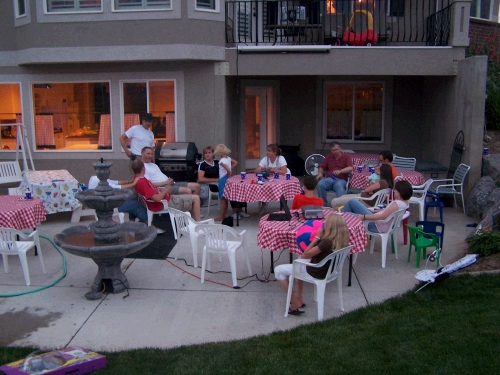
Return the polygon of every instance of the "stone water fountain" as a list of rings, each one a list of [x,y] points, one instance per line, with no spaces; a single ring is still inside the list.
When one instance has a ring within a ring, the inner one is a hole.
[[[102,160],[93,164],[99,182],[96,189],[78,193],[74,196],[82,203],[96,211],[98,220],[87,226],[76,226],[64,230],[54,238],[56,244],[66,251],[74,255],[91,258],[98,266],[98,271],[91,288],[90,292],[86,293],[85,297],[90,300],[103,298],[104,292],[120,293],[129,288],[127,279],[121,270],[121,263],[126,256],[142,249],[151,243],[156,238],[156,231],[154,227],[149,227],[142,223],[130,222],[120,224],[112,220],[113,210],[118,207],[133,194],[129,189],[114,189],[107,183],[110,173],[111,162],[106,162]],[[105,290],[105,285],[112,285],[110,290]]]

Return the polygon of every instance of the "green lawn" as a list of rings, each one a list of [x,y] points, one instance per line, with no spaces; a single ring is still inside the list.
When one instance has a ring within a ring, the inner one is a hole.
[[[94,374],[221,374],[228,373],[261,374],[306,374],[310,373],[335,374],[500,374],[500,274],[476,276],[457,276],[429,286],[417,294],[410,292],[400,297],[346,314],[342,317],[297,328],[292,330],[240,341],[184,347],[169,350],[145,349],[112,353],[104,353],[107,357],[107,369],[99,371]],[[3,348],[0,352],[0,363],[8,363],[26,356],[34,348]],[[301,319],[295,316],[287,319]]]

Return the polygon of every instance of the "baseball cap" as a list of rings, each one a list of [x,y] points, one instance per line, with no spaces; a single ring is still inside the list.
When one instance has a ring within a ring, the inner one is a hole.
[[[142,116],[142,120],[145,121],[152,121],[153,119],[153,117],[151,113],[146,113]]]

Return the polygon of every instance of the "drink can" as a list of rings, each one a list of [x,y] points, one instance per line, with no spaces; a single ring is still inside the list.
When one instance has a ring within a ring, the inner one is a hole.
[[[358,173],[362,173],[363,169],[363,166],[358,166],[357,169]]]
[[[278,172],[274,172],[274,179],[279,179],[279,173]]]
[[[286,180],[290,180],[291,178],[291,174],[290,173],[286,173]]]
[[[375,207],[376,210],[380,210],[384,209],[384,205],[382,204],[380,204]]]
[[[32,195],[30,191],[28,191],[30,190],[26,191],[25,195],[25,199],[29,200],[32,199]]]
[[[369,171],[370,173],[374,173],[375,172],[375,168],[373,166],[369,166]]]
[[[333,172],[331,176],[332,179],[336,179],[336,176]]]
[[[262,174],[257,174],[257,181],[263,182],[261,181],[263,181],[263,177]]]
[[[483,155],[488,155],[489,153],[489,149],[490,148],[486,147],[484,148],[483,149]]]
[[[241,175],[241,179],[244,180],[246,179],[246,172],[241,172],[240,175]]]

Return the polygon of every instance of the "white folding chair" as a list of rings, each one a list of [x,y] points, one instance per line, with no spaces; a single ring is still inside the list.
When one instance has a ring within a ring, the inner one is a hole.
[[[216,197],[218,205],[219,210],[220,210],[220,206],[219,193],[218,183],[209,183],[208,185],[209,189],[208,196],[208,202],[207,215],[211,214],[210,213],[210,210],[212,197],[213,195]]]
[[[155,202],[152,200],[147,200],[143,195],[139,194],[138,195],[139,199],[144,206],[146,207],[147,211],[147,215],[148,221],[147,226],[151,226],[154,213],[155,214],[160,215],[162,214],[169,213],[168,208],[168,201],[166,200],[162,200],[161,203],[162,203],[164,207],[162,210],[156,211],[152,211],[148,208],[147,203],[148,202]]]
[[[314,296],[314,301],[317,301],[318,315],[318,320],[323,320],[324,306],[324,300],[326,284],[337,279],[340,304],[341,311],[344,311],[342,293],[342,272],[344,261],[352,247],[353,246],[348,246],[329,255],[320,262],[316,264],[312,264],[303,259],[294,259],[292,273],[289,277],[289,286],[287,296],[285,312],[285,317],[288,316],[294,281],[295,278],[306,282],[313,283],[315,287]],[[317,279],[307,273],[301,271],[301,267],[314,268],[319,268],[323,266],[329,262],[328,270],[324,279]]]
[[[372,232],[368,230],[368,224],[372,222],[374,223],[377,221],[365,221],[364,224],[367,229],[367,234],[370,236],[377,236],[381,238],[382,267],[385,268],[386,262],[386,254],[388,241],[399,226],[405,213],[406,213],[406,209],[402,209],[395,212],[385,219],[377,222],[384,223],[390,223],[390,226],[387,232],[382,233],[376,232]],[[373,253],[374,249],[375,239],[372,238],[370,242],[370,253]],[[397,250],[397,240],[394,242],[395,258],[398,259]]]
[[[428,190],[433,182],[433,179],[428,179],[425,183],[421,185],[417,185],[413,186],[413,194],[411,198],[410,196],[409,203],[412,204],[419,204],[419,220],[422,221],[424,220],[424,212],[426,201],[426,195]]]
[[[464,214],[465,214],[465,205],[463,192],[464,188],[464,182],[467,175],[470,169],[468,165],[461,163],[457,168],[454,174],[452,179],[444,179],[434,180],[433,183],[439,183],[439,186],[429,188],[429,191],[439,194],[453,194],[454,198],[454,203],[457,207],[456,194],[461,196]]]
[[[189,236],[193,255],[193,259],[194,267],[198,267],[197,256],[198,250],[197,252],[198,246],[197,244],[199,235],[204,233],[200,233],[194,230],[198,224],[214,224],[214,219],[209,219],[197,222],[192,218],[190,212],[184,212],[170,207],[168,208],[172,225],[174,236],[176,240],[183,235]]]
[[[366,198],[359,196],[358,196],[354,198],[363,201],[371,201],[375,199],[376,199],[375,203],[372,207],[377,207],[378,205],[385,204],[387,199],[390,195],[392,191],[392,189],[388,188],[386,189],[382,189],[373,194],[371,197],[366,197]]]
[[[245,230],[238,234],[232,227],[220,224],[200,224],[195,227],[195,231],[200,232],[205,236],[205,244],[203,251],[201,277],[201,283],[204,283],[207,258],[208,256],[209,267],[210,269],[210,253],[221,254],[227,254],[229,259],[232,278],[233,287],[237,288],[236,262],[235,255],[237,249],[242,248],[246,262],[249,274],[250,277],[252,274],[250,263],[246,249],[244,245],[244,238]]]
[[[42,252],[40,244],[38,232],[36,230],[29,234],[29,235],[17,230],[8,228],[0,228],[0,253],[3,259],[5,273],[9,273],[8,256],[11,255],[15,255],[19,256],[20,261],[27,287],[30,285],[30,277],[26,253],[32,248],[37,248],[40,261],[43,273],[46,274],[46,271],[44,265]]]
[[[398,169],[412,170],[413,171],[415,170],[416,162],[416,158],[409,158],[397,156],[394,156],[393,159],[392,164]]]

